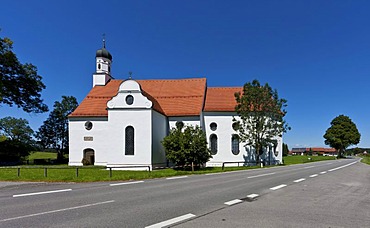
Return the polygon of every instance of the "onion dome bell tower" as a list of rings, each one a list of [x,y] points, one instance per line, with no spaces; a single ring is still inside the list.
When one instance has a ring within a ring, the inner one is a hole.
[[[103,39],[103,47],[100,49],[96,51],[96,72],[93,76],[93,87],[97,85],[106,85],[107,82],[111,79],[112,79],[111,72],[112,56],[106,48],[105,41],[105,39]]]

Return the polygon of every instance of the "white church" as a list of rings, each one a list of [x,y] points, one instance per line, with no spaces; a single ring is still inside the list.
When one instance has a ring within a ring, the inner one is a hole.
[[[69,166],[81,166],[83,158],[91,164],[112,167],[120,167],[136,169],[163,167],[169,164],[166,158],[164,149],[160,142],[179,121],[186,125],[198,125],[205,131],[212,157],[205,165],[210,166],[221,166],[225,161],[228,166],[247,165],[255,163],[254,149],[240,142],[236,132],[233,128],[233,117],[238,118],[235,108],[236,103],[234,93],[238,91],[242,92],[243,87],[208,87],[206,78],[192,78],[167,80],[134,80],[130,78],[126,80],[113,79],[111,73],[112,55],[106,50],[105,45],[96,52],[96,71],[93,75],[93,84],[91,90],[77,108],[69,116]],[[267,164],[276,164],[282,162],[282,138],[277,138],[277,145],[266,148],[262,157]]]

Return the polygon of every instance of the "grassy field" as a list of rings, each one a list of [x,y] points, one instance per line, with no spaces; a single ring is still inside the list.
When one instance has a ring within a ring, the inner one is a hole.
[[[298,164],[312,162],[327,160],[334,160],[337,158],[333,156],[301,156],[297,155],[295,156],[289,156],[283,157],[283,163],[286,165]]]
[[[110,172],[103,167],[94,166],[78,167],[78,178],[76,175],[77,171],[76,167],[70,167],[66,165],[50,165],[48,166],[20,166],[20,175],[18,176],[18,167],[0,167],[0,181],[33,181],[56,182],[83,182],[106,181],[118,181],[137,180],[168,177],[183,175],[192,175],[210,173],[222,172],[238,170],[253,169],[260,168],[256,166],[248,167],[227,167],[223,170],[219,167],[210,167],[201,169],[194,172],[170,169],[155,170],[151,172],[145,171],[130,171],[112,170],[112,177],[110,177]],[[289,156],[284,158],[284,164],[287,165],[335,159],[335,157],[313,156]],[[56,158],[56,153],[36,152],[30,155],[30,159],[52,159]],[[45,168],[47,168],[47,177],[45,177]]]
[[[57,153],[53,152],[31,152],[31,154],[26,158],[27,160],[42,159],[57,159]]]
[[[222,172],[236,170],[254,169],[258,167],[228,167],[223,170],[219,167],[211,167],[192,172],[190,171],[185,171],[170,169],[155,170],[151,172],[145,171],[130,171],[112,170],[112,177],[110,177],[110,172],[103,167],[78,167],[78,178],[76,175],[76,167],[60,166],[45,166],[39,167],[33,166],[22,166],[20,169],[20,176],[18,177],[18,168],[0,168],[0,181],[36,181],[57,182],[61,181],[66,182],[83,182],[106,181],[112,181],[135,180],[158,178],[175,176]],[[43,167],[47,167],[47,177],[44,176],[45,168]]]
[[[362,158],[361,162],[365,163],[366,164],[370,165],[370,156],[369,155],[367,156],[362,156]]]

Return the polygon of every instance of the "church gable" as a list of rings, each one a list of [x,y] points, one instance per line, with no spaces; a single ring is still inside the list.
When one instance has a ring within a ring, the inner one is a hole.
[[[149,109],[152,107],[152,103],[147,97],[143,96],[140,86],[136,81],[132,80],[125,80],[127,81],[123,81],[119,87],[117,95],[112,98],[112,99],[108,101],[107,105],[108,109],[123,109],[142,108]]]

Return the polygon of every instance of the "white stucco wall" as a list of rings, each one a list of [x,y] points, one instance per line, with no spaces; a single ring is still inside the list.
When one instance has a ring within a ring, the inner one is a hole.
[[[107,122],[108,118],[70,118],[69,121],[69,165],[75,165],[80,166],[83,158],[83,151],[86,149],[93,149],[95,153],[95,165],[106,165],[105,153],[104,152],[105,145],[107,141],[105,132],[108,130]],[[85,130],[85,123],[88,121],[92,122],[93,126],[91,130]]]
[[[195,125],[201,126],[200,123],[200,116],[182,116],[178,117],[168,117],[169,125],[169,129],[176,128],[176,122],[181,121],[184,123],[184,126],[197,126]]]
[[[168,131],[168,122],[167,117],[155,111],[152,111],[152,163],[154,167],[162,167],[167,165],[165,153],[165,150],[161,143],[161,142],[166,135],[167,137]]]
[[[244,143],[239,143],[239,154],[235,155],[232,152],[232,135],[238,133],[232,129],[233,120],[234,115],[237,120],[239,118],[236,113],[230,112],[203,112],[204,123],[204,127],[206,134],[209,148],[210,146],[210,138],[211,134],[217,135],[218,141],[218,150],[216,154],[210,160],[207,164],[207,166],[220,166],[224,162],[255,162],[255,155],[254,150],[250,146],[244,147]],[[279,152],[278,156],[276,156],[271,152],[271,160],[277,160],[281,161],[282,157],[281,156],[282,140],[278,138],[278,144],[277,149]],[[210,125],[213,122],[217,124],[217,129],[213,131],[211,130]],[[269,157],[265,155],[261,158],[266,159]],[[238,164],[228,164],[231,166],[235,166]]]
[[[146,110],[109,110],[108,118],[109,118],[108,126],[109,130],[105,133],[106,135],[107,144],[105,149],[106,153],[105,155],[108,167],[109,166],[143,165],[151,165],[151,154],[152,138],[151,119],[152,117],[150,109]],[[125,128],[131,125],[134,129],[134,155],[125,155]]]

